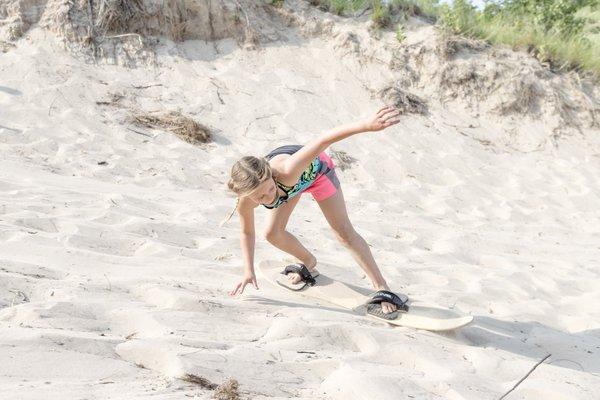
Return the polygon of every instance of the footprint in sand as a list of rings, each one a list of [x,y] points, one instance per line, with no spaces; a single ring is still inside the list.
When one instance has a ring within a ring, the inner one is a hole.
[[[33,264],[12,261],[4,259],[0,261],[0,308],[12,306],[45,299],[49,290],[56,285],[58,280],[64,278],[67,274],[51,269]]]
[[[23,304],[18,307],[7,308],[0,311],[0,320],[9,321],[23,326],[27,326],[37,328],[50,328],[68,330],[95,332],[103,332],[107,330],[107,323],[103,307],[99,304],[91,303],[53,302],[55,303],[33,303]]]
[[[367,332],[361,331],[359,326],[355,329],[347,328],[337,324],[321,326],[315,325],[308,325],[301,318],[293,318],[277,319],[271,325],[261,340],[265,342],[268,348],[270,347],[291,350],[300,348],[307,349],[317,349],[320,351],[336,352],[336,354],[341,354],[349,352],[360,353],[370,353],[379,349],[379,345],[374,338],[370,336]]]
[[[193,249],[198,246],[194,237],[199,236],[200,232],[195,228],[191,226],[184,226],[173,223],[158,223],[137,223],[129,224],[123,228],[125,232],[133,233],[139,235],[151,238],[155,241],[171,246]]]
[[[191,311],[205,314],[209,314],[216,310],[224,309],[224,305],[218,302],[204,299],[194,290],[189,290],[183,287],[179,287],[172,285],[167,286],[147,285],[140,285],[131,289],[131,293],[147,304],[163,309],[177,310],[182,311]]]
[[[14,222],[15,225],[27,228],[33,230],[45,232],[50,233],[56,233],[60,231],[57,227],[58,221],[54,218],[23,218],[21,219],[16,219]]]
[[[98,230],[94,236],[84,235],[79,234],[73,235],[68,238],[67,243],[75,248],[82,250],[98,253],[117,256],[131,257],[136,255],[136,251],[142,246],[145,240],[141,238],[132,238],[124,237],[113,231],[113,232]]]

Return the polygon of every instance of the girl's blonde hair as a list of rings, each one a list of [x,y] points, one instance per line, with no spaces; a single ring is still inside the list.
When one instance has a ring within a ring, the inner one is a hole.
[[[226,218],[221,222],[221,226],[225,224],[233,215],[237,209],[239,202],[239,198],[248,195],[253,191],[263,182],[272,178],[273,174],[267,159],[263,157],[245,156],[236,162],[232,167],[231,172],[231,176],[227,184],[228,188],[238,196],[234,208]]]

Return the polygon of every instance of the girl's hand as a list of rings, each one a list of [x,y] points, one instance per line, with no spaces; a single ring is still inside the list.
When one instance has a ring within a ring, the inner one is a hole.
[[[400,115],[400,111],[393,105],[389,105],[382,108],[372,117],[368,118],[365,122],[365,127],[366,131],[379,131],[386,128],[399,122],[401,120],[398,118],[394,118]]]
[[[259,289],[257,284],[256,277],[254,273],[246,273],[242,281],[236,285],[235,289],[230,292],[229,294],[230,296],[234,296],[237,294],[242,294],[246,285],[252,283],[257,291]]]

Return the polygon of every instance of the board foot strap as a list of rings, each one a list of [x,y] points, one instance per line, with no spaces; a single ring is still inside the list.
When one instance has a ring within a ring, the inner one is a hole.
[[[314,277],[304,264],[297,263],[299,264],[292,264],[285,267],[284,271],[281,272],[282,274],[287,275],[290,273],[295,273],[299,274],[302,282],[309,286],[313,286],[316,284],[315,275]]]
[[[367,307],[367,313],[380,318],[391,320],[397,318],[400,312],[407,312],[409,308],[407,302],[408,304],[409,297],[403,294],[398,295],[392,292],[384,290],[380,290],[371,295],[371,299],[366,303]],[[381,307],[381,302],[387,302],[396,305],[397,309],[396,311],[389,313],[384,313]]]

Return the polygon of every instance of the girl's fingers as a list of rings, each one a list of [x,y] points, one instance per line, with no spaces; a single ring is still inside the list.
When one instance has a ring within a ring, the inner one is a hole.
[[[385,127],[388,127],[397,123],[401,121],[399,120],[393,120],[385,123]]]
[[[239,283],[235,288],[236,289],[232,290],[229,294],[231,295],[229,296],[235,296],[236,293],[240,285]]]
[[[393,116],[399,115],[400,113],[397,109],[393,108],[389,108],[388,110],[387,108],[383,110],[381,114],[378,114],[377,118],[383,118],[387,116],[387,118],[389,118]]]
[[[383,123],[387,122],[387,121],[399,116],[400,114],[401,113],[397,112],[393,114],[391,114],[389,115],[384,118],[385,117],[380,118]]]
[[[381,116],[385,114],[385,112],[391,109],[393,109],[394,106],[392,105],[388,105],[383,107],[377,112],[377,116]]]
[[[400,115],[400,111],[394,108],[388,110],[383,114],[385,115],[389,114],[388,118],[392,116]],[[390,114],[391,112],[392,113],[394,114]]]

